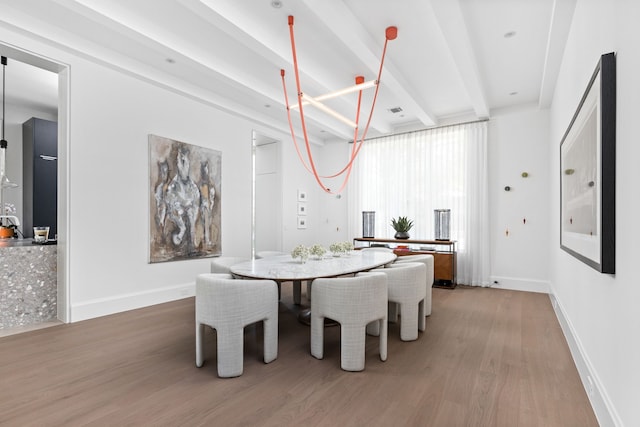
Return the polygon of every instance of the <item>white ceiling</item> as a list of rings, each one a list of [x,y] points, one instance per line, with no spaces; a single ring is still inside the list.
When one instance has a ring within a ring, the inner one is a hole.
[[[289,132],[280,72],[284,68],[290,104],[297,103],[287,16],[292,14],[302,90],[313,97],[352,85],[357,74],[368,80],[376,79],[387,26],[398,27],[398,38],[389,42],[376,106],[368,136],[404,130],[429,127],[452,122],[488,118],[498,110],[534,105],[544,109],[550,104],[576,0],[161,0],[20,0],[0,0],[3,10],[0,23],[44,36],[50,43],[168,87],[210,104],[261,123],[264,127]],[[353,130],[320,110],[308,106],[305,110],[310,137],[315,142],[353,139]],[[354,94],[326,102],[331,108],[354,121],[357,98]],[[364,94],[361,130],[367,118],[374,89],[369,89]],[[7,80],[7,97],[17,82]],[[394,106],[403,108],[400,113],[389,112]],[[296,129],[300,118],[294,116]]]

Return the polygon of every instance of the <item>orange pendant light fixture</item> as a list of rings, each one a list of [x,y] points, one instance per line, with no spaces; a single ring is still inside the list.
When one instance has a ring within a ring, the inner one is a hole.
[[[285,81],[285,69],[280,70],[283,87],[288,120],[291,134],[298,156],[306,169],[314,175],[316,181],[324,191],[330,194],[340,194],[344,189],[348,181],[354,161],[364,142],[372,117],[377,97],[388,41],[397,38],[397,26],[388,27],[385,32],[385,41],[377,78],[366,82],[363,76],[356,76],[354,85],[322,95],[313,97],[303,92],[301,88],[293,29],[294,17],[289,15],[288,20],[297,93],[297,104],[289,105]],[[338,172],[332,175],[322,176],[318,174],[311,150],[305,121],[304,110],[305,106],[315,107],[352,128],[354,133],[353,144],[348,163]],[[354,121],[348,118],[325,105],[322,101],[357,92],[358,99]],[[368,119],[362,132],[360,135],[359,121],[362,95],[363,91],[370,88],[375,88],[374,94]],[[295,109],[299,110],[301,124],[307,155],[307,161],[302,154],[294,130],[290,111]],[[343,181],[338,191],[332,192],[322,180],[324,178],[334,178],[344,175]]]

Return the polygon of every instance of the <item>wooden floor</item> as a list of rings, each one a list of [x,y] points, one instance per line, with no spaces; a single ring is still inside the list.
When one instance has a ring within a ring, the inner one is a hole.
[[[315,426],[597,426],[596,421],[547,295],[540,294],[459,286],[454,290],[433,289],[433,314],[427,320],[427,330],[414,342],[400,342],[398,325],[389,325],[388,361],[379,361],[377,337],[367,337],[366,371],[358,373],[342,372],[339,360],[339,327],[326,328],[324,360],[317,360],[309,354],[309,328],[296,320],[289,286],[284,285],[280,311],[279,358],[266,366],[262,361],[261,327],[248,327],[245,336],[244,375],[233,379],[221,379],[216,376],[215,333],[208,330],[206,338],[207,352],[205,365],[199,369],[194,364],[194,302],[192,298],[101,318],[0,338],[0,425],[15,426],[135,425],[166,426],[285,426],[301,424]]]

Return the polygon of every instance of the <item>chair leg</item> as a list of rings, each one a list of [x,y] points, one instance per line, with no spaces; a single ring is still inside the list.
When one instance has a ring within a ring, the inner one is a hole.
[[[342,326],[341,331],[341,369],[348,371],[360,371],[364,370],[365,364],[365,339],[366,335],[365,326]]]
[[[394,302],[388,302],[388,321],[393,323],[397,323],[398,321],[398,317],[400,310],[400,305]]]
[[[380,319],[379,322],[381,331],[380,334],[379,350],[380,354],[380,361],[386,361],[387,359],[388,332],[388,324],[387,319]]]
[[[375,336],[379,336],[380,334],[380,325],[379,321],[374,321],[366,325],[366,332],[368,335]]]
[[[243,356],[244,330],[243,326],[234,328],[225,328],[221,330],[217,330],[217,351],[218,375],[221,377],[236,377],[242,375],[243,371]]]
[[[324,330],[324,317],[317,315],[313,309],[311,311],[311,323],[310,327],[311,331],[311,335],[310,339],[311,343],[311,353],[315,358],[319,359],[323,358]]]
[[[430,316],[432,312],[432,292],[431,285],[427,287],[427,295],[425,299],[425,316]]]
[[[294,304],[299,305],[301,304],[301,281],[297,280],[293,281],[293,296]]]
[[[264,349],[264,362],[269,363],[273,361],[277,358],[278,348],[278,326],[277,309],[275,313],[275,318],[269,318],[264,320],[264,325],[263,329],[264,341],[263,345]]]
[[[418,339],[418,306],[415,302],[401,304],[401,310],[402,315],[400,325],[400,333],[402,341],[412,341]]]
[[[204,359],[204,350],[203,346],[204,342],[204,325],[196,321],[195,329],[196,347],[195,352],[196,350],[196,364],[197,368],[202,367]]]
[[[426,327],[425,305],[425,300],[424,299],[420,301],[418,312],[419,310],[418,317],[418,329],[423,332],[425,331]]]
[[[278,297],[278,301],[281,301],[281,283],[279,282],[277,283]]]

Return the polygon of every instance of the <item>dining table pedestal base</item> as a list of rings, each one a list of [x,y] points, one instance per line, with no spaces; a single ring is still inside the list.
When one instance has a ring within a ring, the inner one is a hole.
[[[299,322],[304,324],[310,327],[311,321],[311,308],[302,308],[298,313],[297,317]],[[339,325],[339,323],[329,318],[324,318],[324,327],[330,327]]]

